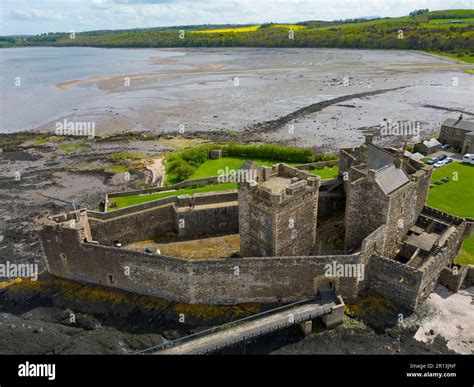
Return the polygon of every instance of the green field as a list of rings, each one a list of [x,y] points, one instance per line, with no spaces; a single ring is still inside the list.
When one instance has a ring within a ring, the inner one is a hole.
[[[110,211],[130,206],[168,197],[177,195],[192,194],[207,192],[220,191],[224,190],[237,189],[237,183],[225,183],[227,184],[212,185],[194,188],[185,188],[177,190],[171,191],[161,192],[149,194],[135,195],[116,197],[111,198],[110,200],[116,202],[118,206],[111,208],[107,209]]]
[[[331,167],[326,167],[318,169],[314,168],[315,169],[311,169],[307,172],[313,173],[312,174],[320,176],[322,180],[328,180],[336,178],[338,176],[339,170],[338,166],[335,166]]]
[[[241,157],[223,157],[219,159],[209,159],[202,163],[190,177],[189,179],[198,179],[208,177],[217,176],[229,173],[225,171],[235,170],[241,167],[248,159]],[[271,166],[283,162],[278,160],[258,159],[251,159],[257,164],[263,166]],[[284,162],[285,164],[292,165],[302,164],[300,163]]]
[[[474,10],[446,10],[417,13],[407,16],[391,18],[335,20],[331,21],[313,20],[302,21],[295,24],[275,24],[270,22],[259,25],[232,25],[226,24],[164,27],[128,30],[102,31],[92,31],[77,33],[75,39],[70,39],[68,32],[26,36],[8,36],[0,37],[0,47],[21,46],[81,46],[104,47],[137,47],[141,48],[154,47],[323,47],[346,48],[424,50],[439,51],[449,53],[464,60],[474,53]],[[288,40],[288,29],[295,30],[293,38]],[[181,35],[181,30],[186,31],[185,39]],[[399,30],[403,31],[403,37],[399,37]]]
[[[432,183],[444,177],[450,177],[450,181],[441,185],[436,185],[430,189],[427,205],[433,207],[460,217],[469,217],[474,218],[474,166],[461,163],[454,162],[450,164],[433,171]]]
[[[177,190],[149,194],[125,196],[111,198],[111,201],[117,202],[117,206],[109,209],[111,211],[117,209],[126,207],[172,196],[177,195],[216,191],[232,189],[237,189],[237,183],[226,183],[224,184],[213,185],[194,188],[188,188]],[[248,159],[235,157],[224,157],[224,158],[206,161],[200,165],[190,179],[196,179],[215,176],[219,176],[219,170],[225,171],[224,175],[239,168]],[[336,178],[338,174],[338,166],[328,167],[318,169],[312,169],[307,172],[320,176],[323,180]],[[279,163],[280,161],[264,159],[253,159],[258,165],[269,166]],[[299,163],[285,163],[289,165],[296,165]]]
[[[469,264],[474,265],[474,235],[473,235],[468,238],[464,240],[462,249],[460,254],[458,258],[456,259],[456,263],[463,264]]]
[[[190,177],[190,179],[197,179],[225,174],[226,174],[233,170],[237,170],[248,159],[241,157],[223,157],[223,158],[212,160],[210,159],[201,164]],[[333,167],[329,167],[318,169],[312,169],[307,172],[321,176],[322,179],[331,179],[337,177],[338,173],[338,166]],[[269,167],[282,162],[283,161],[263,159],[252,159],[256,164]],[[302,163],[284,161],[283,163],[289,165],[298,165]]]
[[[427,205],[458,216],[474,218],[474,166],[460,163],[452,163],[433,172],[432,183],[444,177],[450,177],[450,181],[441,185],[437,185],[430,189]],[[474,234],[464,241],[462,250],[460,255],[456,260],[457,263],[464,264],[474,264]]]

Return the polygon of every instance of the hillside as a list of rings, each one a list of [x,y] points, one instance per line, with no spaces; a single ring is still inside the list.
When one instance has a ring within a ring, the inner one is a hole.
[[[78,46],[111,47],[225,47],[233,46],[252,47],[325,47],[381,49],[410,49],[425,50],[448,53],[471,62],[474,57],[474,10],[447,10],[424,13],[418,15],[393,18],[366,19],[327,22],[323,21],[307,21],[294,24],[278,24],[268,23],[260,25],[191,26],[109,31],[94,31],[75,34],[74,39],[67,33],[57,33],[23,37],[18,36],[0,37],[0,47],[23,46]]]

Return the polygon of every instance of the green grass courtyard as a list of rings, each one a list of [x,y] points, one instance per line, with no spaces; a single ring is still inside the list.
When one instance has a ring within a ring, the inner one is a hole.
[[[427,205],[457,216],[474,218],[474,166],[466,164],[454,162],[438,169],[433,172],[432,180],[432,184],[444,177],[450,177],[449,181],[440,185],[436,185],[430,189]],[[464,241],[463,247],[461,253],[455,262],[462,264],[474,264],[474,234]]]

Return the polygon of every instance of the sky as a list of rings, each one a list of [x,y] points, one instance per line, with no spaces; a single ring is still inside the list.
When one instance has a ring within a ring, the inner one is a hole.
[[[242,24],[272,22],[295,22],[309,20],[329,20],[355,18],[366,16],[396,17],[406,15],[414,9],[474,9],[474,0],[61,0],[0,0],[0,35],[27,34],[37,34],[50,32],[91,31],[89,30],[140,28],[178,25],[217,24]]]

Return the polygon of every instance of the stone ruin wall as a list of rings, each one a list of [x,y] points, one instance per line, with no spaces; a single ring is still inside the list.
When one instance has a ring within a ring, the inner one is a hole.
[[[189,303],[221,304],[289,302],[313,297],[322,282],[331,280],[335,285],[337,293],[347,300],[354,300],[359,289],[359,280],[353,277],[329,278],[325,276],[325,265],[335,262],[354,265],[362,262],[361,254],[339,256],[295,257],[265,257],[233,258],[209,260],[189,260],[150,255],[92,243],[83,243],[80,231],[57,226],[46,226],[40,231],[43,249],[46,257],[48,269],[52,274],[70,279],[123,289],[128,291],[165,298],[174,301]],[[129,275],[125,274],[129,267]]]
[[[189,210],[189,196],[183,196],[167,198],[105,213],[89,212],[89,221],[93,238],[100,243],[106,245],[111,245],[117,240],[126,244],[155,238],[160,235],[176,234],[182,237],[196,238],[210,235],[238,233],[238,207],[236,203],[237,195],[235,191],[224,191],[220,193],[195,195],[195,206],[217,203],[229,203],[227,205]]]

